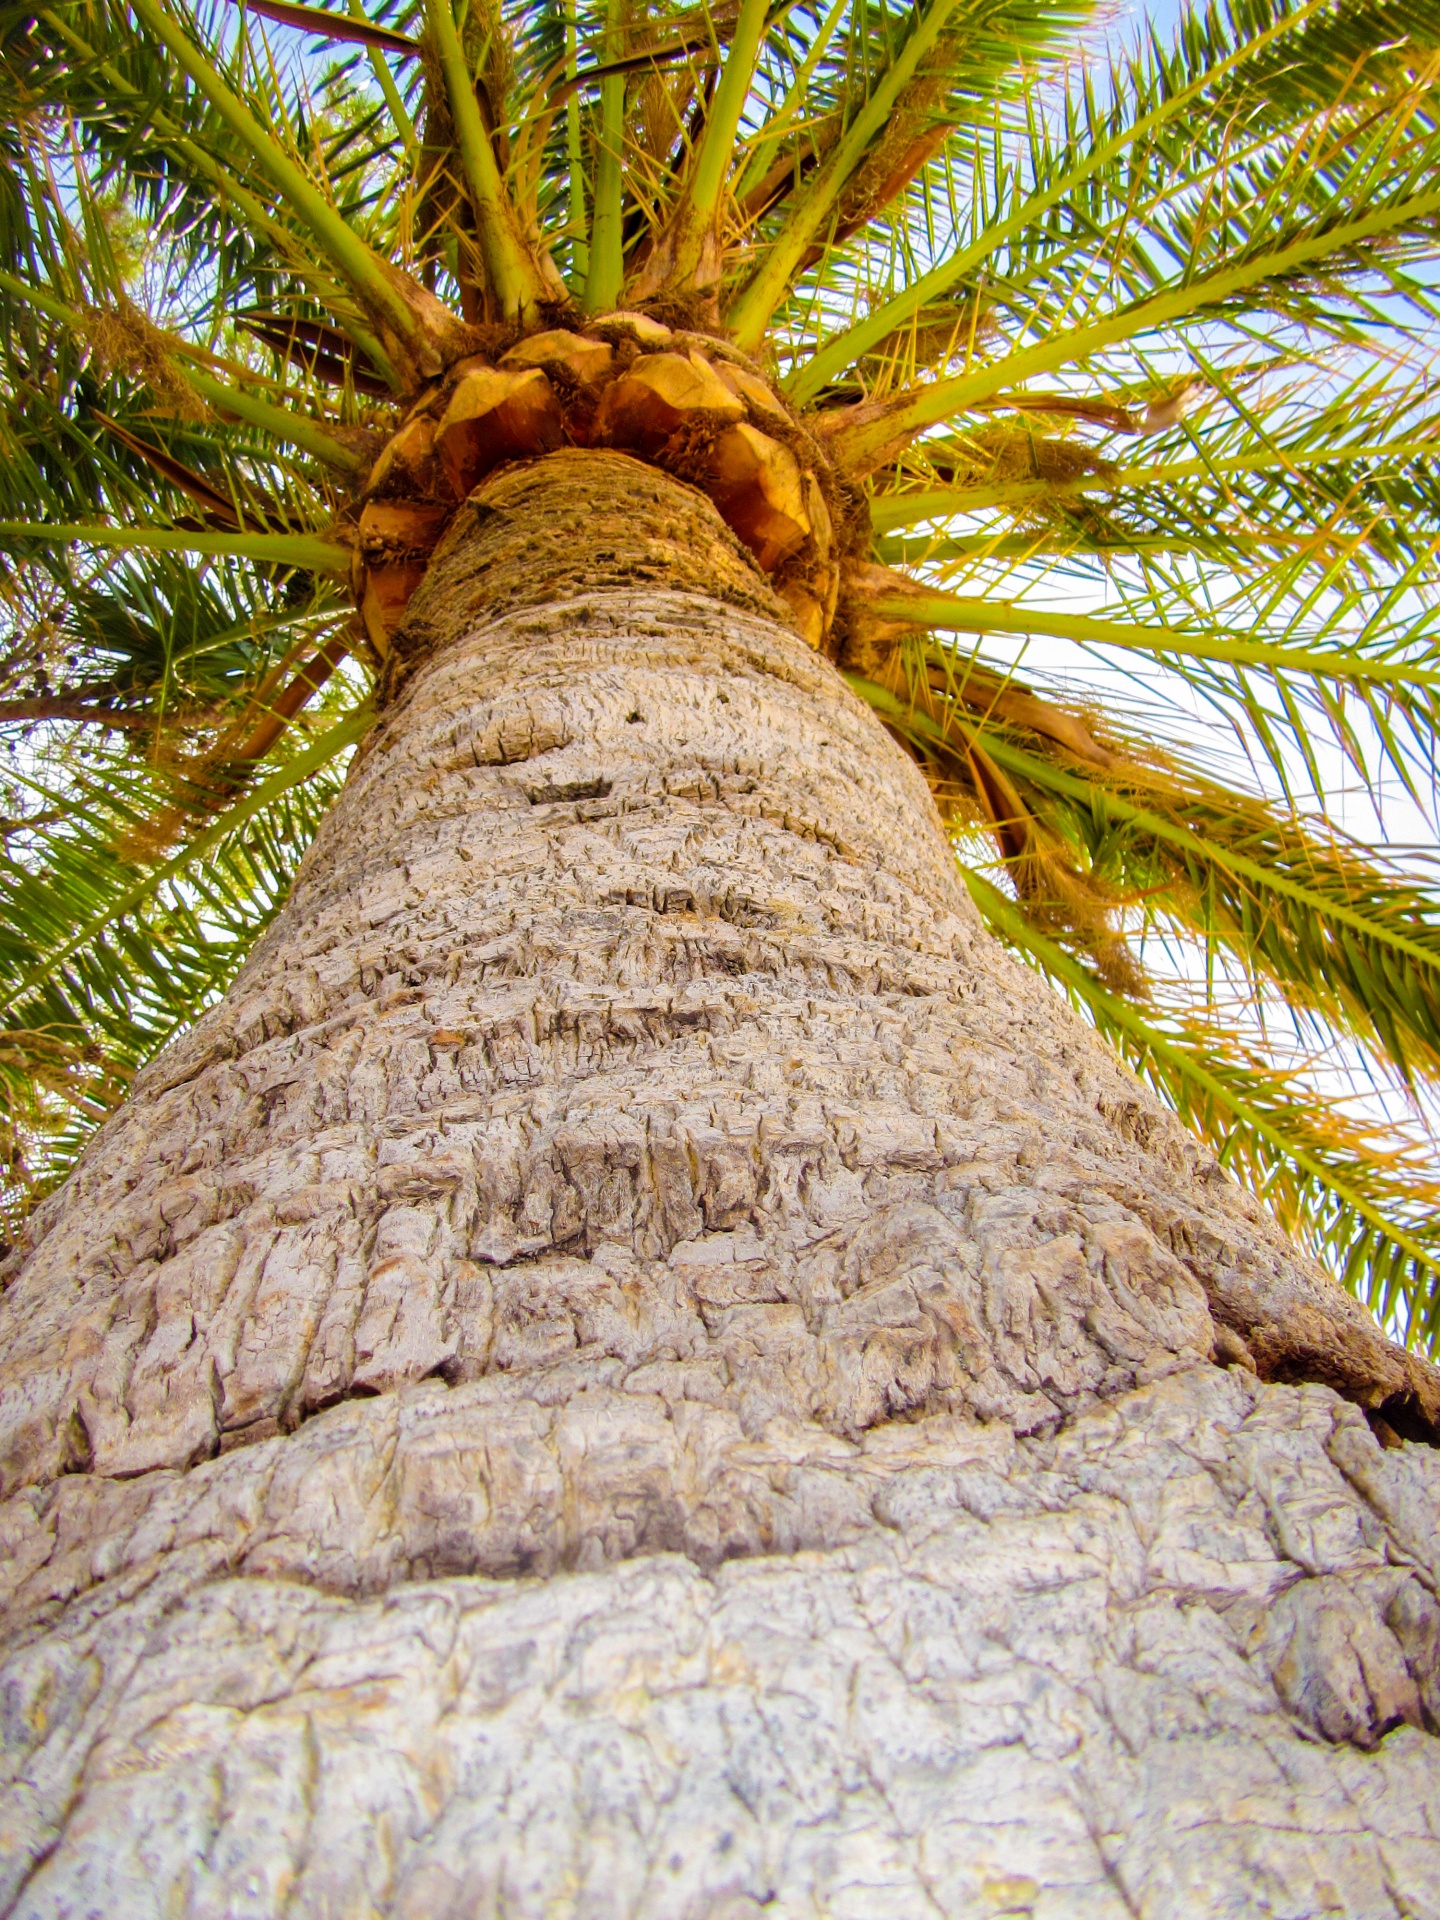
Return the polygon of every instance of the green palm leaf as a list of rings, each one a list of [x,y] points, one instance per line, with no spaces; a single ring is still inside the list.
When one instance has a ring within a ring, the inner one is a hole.
[[[135,1069],[224,989],[250,946],[285,898],[289,878],[339,784],[335,768],[369,723],[363,706],[346,714],[164,858],[146,847],[166,783],[114,753],[27,777],[24,812],[9,822],[0,867],[0,1150],[7,1164],[0,1196],[0,1229],[13,1229],[30,1198],[67,1172],[91,1125],[121,1097]]]

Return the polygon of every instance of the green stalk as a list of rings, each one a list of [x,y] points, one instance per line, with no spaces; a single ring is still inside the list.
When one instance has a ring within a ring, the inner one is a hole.
[[[304,781],[361,737],[375,716],[368,701],[322,735],[253,790],[180,853],[135,881],[125,892],[31,967],[0,1001],[0,1015],[8,1013],[29,990],[49,976],[80,947],[133,910],[163,884],[204,859],[223,839],[292,787]]]
[[[591,269],[580,100],[576,89],[571,88],[566,99],[566,141],[569,172],[568,221],[571,237],[571,263],[570,280],[574,291],[583,292]],[[575,18],[576,0],[565,0],[566,78],[573,81],[578,67],[577,31]]]
[[[735,139],[753,76],[766,23],[768,0],[742,0],[735,32],[724,62],[699,145],[686,172],[679,199],[655,252],[661,257],[668,256],[664,270],[665,284],[691,284],[703,259],[706,242],[716,227],[725,184],[733,158]]]
[[[1325,7],[1327,0],[1309,0],[1309,4],[1290,12],[1139,120],[1089,151],[1084,161],[1005,220],[987,227],[979,240],[942,262],[908,288],[833,339],[783,383],[795,404],[805,404],[874,346],[1017,237],[1086,180],[1189,107],[1236,66],[1253,57],[1277,36],[1292,32]]]
[[[469,189],[481,256],[491,291],[504,317],[523,320],[532,316],[547,293],[541,273],[522,236],[501,175],[448,0],[425,0],[426,16],[444,76],[447,97]]]
[[[321,536],[143,528],[122,528],[86,524],[8,522],[0,524],[0,538],[33,539],[59,544],[82,544],[105,548],[168,552],[194,552],[206,556],[248,558],[264,564],[289,566],[315,572],[348,575],[350,560],[349,548]]]
[[[732,162],[735,137],[753,77],[766,24],[768,0],[742,0],[736,27],[706,119],[700,145],[688,171],[689,198],[693,207],[713,215]]]
[[[367,309],[390,325],[403,342],[421,344],[416,316],[387,276],[377,255],[353,233],[347,223],[293,159],[280,146],[220,76],[189,37],[153,0],[130,0],[135,14],[169,49],[180,66],[250,152],[345,277]]]
[[[1334,1195],[1426,1271],[1437,1271],[1437,1257],[1404,1231],[1393,1226],[1377,1208],[1347,1184],[1326,1163],[1292,1141],[1178,1045],[1158,1034],[1133,1008],[1108,992],[1065,950],[1030,927],[1014,904],[982,877],[961,866],[961,875],[981,915],[1008,941],[1034,955],[1048,973],[1062,982],[1085,1004],[1142,1050],[1164,1061],[1178,1077],[1198,1087],[1222,1109],[1235,1114],[1259,1139]]]
[[[617,73],[600,82],[601,128],[594,183],[589,266],[583,305],[588,312],[603,312],[619,306],[624,280],[622,216],[625,75]],[[623,0],[609,0],[604,54],[607,61],[620,56]]]
[[[887,121],[897,99],[940,36],[959,0],[933,0],[914,26],[903,48],[868,96],[855,119],[827,161],[801,191],[782,230],[773,241],[752,278],[726,313],[726,324],[743,352],[759,352],[773,315],[786,296],[797,269],[866,150]]]
[[[802,102],[810,79],[850,0],[835,0],[821,25],[779,107],[766,123],[735,187],[736,199],[742,200],[747,192],[762,179]]]
[[[905,438],[1034,377],[1080,361],[1116,343],[1155,330],[1216,305],[1264,281],[1293,274],[1313,262],[1383,236],[1403,224],[1420,221],[1440,213],[1440,190],[1304,237],[1273,253],[1261,254],[1173,290],[1123,308],[1106,319],[1018,351],[988,366],[920,388],[901,406],[848,437],[843,430],[835,438],[841,461],[859,468],[893,442]]]
[[[1121,541],[1096,538],[1072,529],[1053,527],[1030,533],[983,533],[952,537],[887,538],[876,542],[875,557],[886,566],[917,566],[977,557],[990,558],[1076,552],[1130,556],[1147,553],[1194,554],[1197,542],[1177,535],[1138,536]],[[1298,535],[1238,533],[1216,525],[1211,529],[1213,546],[1222,542],[1228,550],[1269,552],[1279,548],[1296,548],[1313,543]]]
[[[977,634],[1002,633],[1020,635],[1041,633],[1082,643],[1181,656],[1308,675],[1382,684],[1440,686],[1440,670],[1402,661],[1371,661],[1345,649],[1282,646],[1224,633],[1210,635],[1059,613],[973,598],[919,591],[880,596],[865,602],[867,610],[881,618],[923,627]]]
[[[416,129],[386,60],[378,47],[370,46],[367,50],[371,67],[408,154],[413,157],[419,152],[419,142]],[[352,19],[367,20],[362,0],[349,0],[349,12]]]
[[[65,326],[72,332],[82,332],[85,323],[83,316],[51,295],[0,269],[0,289],[25,302],[50,318]]]
[[[1131,478],[1126,471],[1104,476],[1091,476],[1062,482],[1034,481],[1013,482],[990,487],[930,489],[871,497],[870,516],[872,532],[879,537],[925,523],[1005,507],[1026,505],[1034,501],[1083,493],[1110,493],[1160,483],[1160,477],[1173,477],[1165,467],[1146,470],[1147,478]],[[1204,463],[1183,463],[1187,469],[1194,468],[1198,478]]]
[[[273,437],[296,446],[340,472],[356,476],[365,468],[366,461],[312,420],[237,387],[214,379],[196,366],[186,368],[186,378],[208,405],[236,416]]]

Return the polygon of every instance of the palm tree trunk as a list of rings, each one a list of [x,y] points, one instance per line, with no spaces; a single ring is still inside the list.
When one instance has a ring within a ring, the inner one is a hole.
[[[0,1912],[39,1915],[585,1916],[1431,1914],[1440,1882],[1440,1474],[1428,1438],[1440,1413],[1435,1378],[1302,1256],[1060,1002],[978,928],[919,773],[801,639],[703,497],[622,456],[568,452],[500,476],[472,501],[430,570],[387,668],[384,712],[277,920],[227,999],[152,1064],[12,1258],[0,1315],[0,1576],[7,1612]]]

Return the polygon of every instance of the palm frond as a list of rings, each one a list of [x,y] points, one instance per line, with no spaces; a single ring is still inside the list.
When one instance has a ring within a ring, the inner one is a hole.
[[[1011,316],[1025,331],[1046,336],[1023,360],[1004,355],[1004,386],[1082,361],[1104,347],[1214,311],[1261,284],[1276,299],[1289,284],[1306,318],[1317,317],[1305,266],[1323,257],[1327,287],[1342,267],[1353,274],[1368,246],[1429,232],[1435,214],[1424,189],[1436,131],[1425,100],[1437,34],[1434,10],[1356,5],[1246,3],[1186,14],[1172,51],[1152,39],[1142,55],[1113,59],[1101,87],[1084,67],[1068,82],[1061,114],[1030,113],[1018,156],[1013,119],[999,110],[965,155],[972,188],[943,259],[880,302],[869,296],[870,313],[798,358],[788,384],[796,400],[812,399],[897,329],[916,326],[941,300],[952,321],[951,357],[966,353],[966,329],[954,326],[956,302],[985,300],[988,334]],[[1000,389],[978,368],[912,407],[932,421]],[[1341,44],[1351,47],[1352,64],[1338,76],[1332,68]],[[1383,134],[1377,141],[1353,135],[1378,117]],[[1377,183],[1389,204],[1383,213],[1368,204]],[[1277,69],[1293,77],[1286,87],[1272,86]],[[1114,310],[1084,324],[1097,303]]]
[[[1084,909],[1073,929],[1083,938],[1104,929],[1097,956],[1115,963],[1113,921],[1138,906],[1143,925],[1158,925],[1196,944],[1210,970],[1221,953],[1260,989],[1275,987],[1288,1006],[1318,1015],[1332,1031],[1354,1039],[1405,1087],[1417,1075],[1440,1087],[1440,901],[1396,867],[1321,821],[1308,821],[1156,753],[1054,703],[1021,693],[994,672],[930,649],[911,658],[905,695],[853,678],[855,689],[932,762],[953,798],[966,799],[977,750],[1005,776],[1011,860],[1035,868],[1035,842],[1044,841],[1050,856],[1033,876],[1012,871],[1022,907],[1041,929]]]
[[[1215,1151],[1220,1163],[1260,1192],[1287,1228],[1345,1280],[1406,1344],[1433,1348],[1440,1324],[1435,1302],[1440,1295],[1440,1190],[1428,1141],[1401,1143],[1344,1114],[1324,1091],[1297,1071],[1284,1072],[1246,1040],[1245,1032],[1183,1005],[1152,1011],[1114,993],[1094,970],[1033,927],[981,873],[966,871],[970,893],[993,931],[1050,977]]]
[[[154,811],[168,783],[114,753],[10,777],[28,803],[7,825],[0,880],[0,1231],[12,1231],[30,1199],[64,1176],[90,1128],[121,1098],[134,1072],[152,1053],[221,993],[286,895],[291,874],[339,785],[337,768],[370,720],[365,707],[354,708],[188,839],[180,853],[160,859],[147,851]]]

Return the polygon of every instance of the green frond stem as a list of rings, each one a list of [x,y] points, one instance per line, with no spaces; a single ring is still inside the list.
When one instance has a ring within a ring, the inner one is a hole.
[[[719,221],[737,133],[751,85],[767,20],[768,0],[741,0],[739,15],[697,150],[688,159],[678,199],[646,262],[634,295],[640,299],[663,287],[711,286],[720,278]]]
[[[1346,648],[1273,644],[1222,631],[1192,632],[1182,628],[1152,627],[1000,602],[917,590],[866,598],[865,609],[883,619],[920,627],[977,634],[1049,635],[1085,644],[1114,647],[1161,657],[1166,655],[1363,684],[1419,686],[1440,686],[1440,668],[1404,659],[1377,658]]]
[[[364,458],[332,436],[310,418],[290,409],[278,406],[240,387],[216,380],[196,366],[187,366],[184,374],[199,396],[220,413],[229,413],[280,442],[288,442],[341,473],[353,476],[363,471],[367,464]]]
[[[780,105],[761,129],[734,187],[735,200],[742,202],[749,191],[763,179],[782,142],[802,111],[811,78],[821,58],[831,41],[850,0],[832,0],[832,5],[811,40]]]
[[[586,312],[606,312],[619,306],[624,282],[623,185],[622,167],[626,135],[625,120],[625,77],[614,73],[600,82],[600,122],[593,186],[588,269],[583,302]],[[605,53],[608,60],[622,51],[623,0],[607,0]]]
[[[64,326],[73,333],[77,333],[85,324],[83,315],[43,289],[34,287],[15,276],[0,269],[0,290],[29,305],[36,311]]]
[[[199,554],[208,557],[233,557],[249,559],[260,564],[289,567],[314,573],[348,575],[351,550],[335,541],[314,535],[178,530],[98,525],[0,522],[0,538],[125,550]]]
[[[448,0],[425,0],[425,13],[445,81],[446,98],[454,124],[489,291],[501,317],[529,321],[549,294],[543,273],[524,237],[498,165],[490,133],[482,116],[475,85]]]
[[[158,0],[130,0],[135,14],[168,48],[180,66],[270,178],[275,187],[342,274],[367,310],[420,359],[428,345],[416,314],[395,283],[394,272],[354,232],[349,223],[229,87],[192,39],[164,10]]]
[[[1326,9],[1330,0],[1307,0],[1307,4],[1283,12],[1272,26],[1248,40],[1151,110],[1089,149],[1081,163],[1062,172],[1049,186],[1025,199],[1007,219],[988,223],[977,241],[951,255],[898,294],[831,339],[792,372],[783,385],[796,405],[806,404],[888,336],[911,323],[927,304],[941,298],[1128,150],[1138,149],[1155,133],[1186,114],[1203,94],[1213,89],[1238,66],[1249,61],[1280,36],[1289,34]]]
[[[907,39],[884,73],[872,83],[860,108],[832,152],[795,196],[783,225],[771,241],[753,275],[726,311],[726,324],[740,349],[753,354],[760,350],[773,315],[783,302],[811,245],[823,231],[844,188],[873,140],[885,125],[897,99],[935,45],[960,0],[931,0],[917,9]]]
[[[568,227],[570,239],[570,284],[577,295],[583,296],[590,269],[590,251],[583,136],[580,102],[577,91],[571,90],[566,97],[566,151],[568,170]],[[574,82],[578,67],[578,45],[576,19],[578,0],[565,0],[565,70],[567,81]]]
[[[1005,942],[1026,953],[1090,1012],[1098,1029],[1120,1045],[1142,1068],[1163,1069],[1156,1077],[1170,1089],[1173,1103],[1198,1120],[1208,1107],[1212,1139],[1216,1133],[1215,1120],[1224,1117],[1244,1128],[1279,1162],[1293,1165],[1411,1263],[1416,1275],[1440,1284],[1440,1248],[1431,1247],[1392,1221],[1360,1187],[1343,1159],[1325,1156],[1280,1124],[1187,1049],[1161,1032],[1136,1008],[1105,989],[1075,957],[1031,927],[1017,907],[983,877],[961,866],[961,875],[981,915]],[[1203,1097],[1199,1102],[1174,1098],[1186,1090]]]
[[[954,536],[887,537],[876,542],[874,551],[879,562],[892,567],[942,564],[961,560],[1102,554],[1118,557],[1152,554],[1196,554],[1197,539],[1180,534],[1103,534],[1063,523],[1019,532],[993,532]],[[1222,547],[1229,555],[1297,549],[1312,555],[1317,547],[1317,535],[1259,532],[1213,523],[1207,527],[1207,555]],[[1338,537],[1321,544],[1326,554],[1342,543]]]
[[[958,536],[927,533],[906,538],[903,534],[876,539],[873,549],[876,560],[888,567],[911,567],[970,559],[1026,557],[1059,551],[1120,551],[1127,554],[1150,549],[1151,543],[1128,540],[1107,545],[1066,528],[1046,525],[1019,532],[998,530]]]
[[[377,44],[369,43],[368,54],[371,69],[385,99],[393,122],[412,161],[419,154],[420,142],[413,120],[382,52]],[[350,18],[358,24],[366,19],[362,0],[348,0]],[[405,36],[395,35],[396,40],[404,40]]]
[[[1312,265],[1433,220],[1440,212],[1440,189],[1392,203],[1350,221],[1315,230],[1273,250],[1257,249],[1246,259],[1214,269],[1175,288],[1125,306],[1101,320],[1016,351],[985,366],[913,390],[850,430],[838,427],[830,441],[837,459],[856,473],[869,470],[890,448],[908,443],[917,433],[1037,376],[1080,364],[1102,350],[1208,313],[1265,282],[1293,277]]]
[[[374,719],[373,708],[366,702],[343,718],[246,795],[171,859],[137,876],[133,883],[99,912],[38,959],[0,997],[0,1020],[10,1013],[23,996],[64,964],[71,954],[143,904],[164,883],[200,866],[217,844],[291,788],[301,784],[362,738]]]

